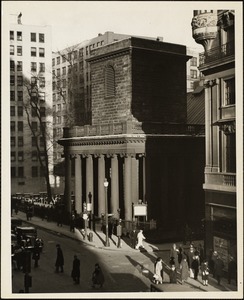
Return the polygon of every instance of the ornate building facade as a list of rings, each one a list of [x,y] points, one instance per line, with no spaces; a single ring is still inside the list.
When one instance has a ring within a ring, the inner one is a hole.
[[[134,220],[133,205],[141,201],[147,205],[147,218],[157,220],[158,226],[176,232],[187,222],[197,223],[204,215],[204,195],[202,190],[203,178],[204,148],[204,125],[187,124],[186,73],[186,62],[190,57],[186,55],[185,46],[132,37],[92,50],[87,61],[90,65],[91,79],[91,125],[75,126],[71,128],[64,128],[64,135],[58,142],[63,145],[66,165],[65,188],[66,209],[71,209],[70,195],[75,192],[75,208],[80,215],[84,210],[84,204],[90,202],[92,214],[99,216],[105,213],[105,193],[104,182],[106,177],[109,183],[107,192],[108,200],[108,211],[116,218],[121,217],[128,222]],[[72,166],[74,164],[75,186],[71,186]]]
[[[226,271],[230,256],[237,256],[236,200],[236,108],[235,85],[235,12],[231,10],[206,11],[194,11],[194,16],[192,20],[192,29],[193,37],[197,43],[202,44],[204,48],[204,52],[200,54],[200,60],[199,69],[205,77],[205,107],[206,141],[205,178],[203,187],[205,192],[205,209],[206,231],[205,243],[207,254],[215,249],[221,256],[224,261]]]

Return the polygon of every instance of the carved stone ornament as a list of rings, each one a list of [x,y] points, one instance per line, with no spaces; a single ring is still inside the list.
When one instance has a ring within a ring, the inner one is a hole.
[[[215,15],[211,13],[207,13],[203,15],[201,15],[201,14],[194,17],[193,18],[191,23],[192,29],[193,30],[197,29],[198,28],[208,27],[212,26],[216,26],[217,24],[217,19],[216,15]]]
[[[224,124],[220,126],[220,130],[224,132],[225,135],[232,134],[236,132],[235,123],[230,123],[232,124]]]

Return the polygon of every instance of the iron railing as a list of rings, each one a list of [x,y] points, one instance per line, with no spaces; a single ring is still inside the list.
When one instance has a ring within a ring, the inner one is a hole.
[[[199,54],[199,65],[200,67],[206,64],[217,61],[224,58],[234,55],[235,51],[234,41],[232,41],[215,48],[214,48]]]

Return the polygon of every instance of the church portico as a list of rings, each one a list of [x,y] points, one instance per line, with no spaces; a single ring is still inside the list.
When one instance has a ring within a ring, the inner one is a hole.
[[[99,142],[99,137],[95,136],[94,139],[87,139],[87,137],[76,139],[66,139],[64,147],[65,151],[66,171],[65,184],[66,188],[65,192],[66,206],[68,210],[71,210],[71,175],[72,173],[71,166],[74,165],[75,199],[75,208],[78,214],[82,213],[84,209],[84,203],[88,204],[90,200],[87,194],[91,193],[92,197],[91,206],[91,213],[99,217],[105,213],[105,197],[104,182],[106,177],[109,183],[108,194],[108,213],[111,213],[115,218],[119,218],[119,211],[121,216],[126,220],[131,221],[133,217],[132,212],[132,203],[137,203],[140,196],[144,197],[140,191],[144,191],[145,187],[142,186],[144,181],[139,179],[139,168],[144,175],[146,173],[142,169],[146,166],[141,156],[145,156],[145,137],[133,137],[126,138],[126,136],[116,138],[111,136],[103,137],[103,142]],[[74,164],[70,161],[75,160]]]

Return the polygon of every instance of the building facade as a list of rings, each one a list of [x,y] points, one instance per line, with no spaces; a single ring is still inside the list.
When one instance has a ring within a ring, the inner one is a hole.
[[[75,192],[75,208],[79,214],[84,212],[84,204],[91,203],[91,213],[99,217],[105,213],[105,198],[106,194],[104,186],[105,177],[109,184],[107,189],[108,211],[116,218],[121,217],[128,222],[134,220],[134,205],[141,202],[147,205],[147,218],[156,220],[159,227],[172,232],[176,235],[183,232],[185,223],[199,228],[199,222],[204,215],[204,195],[202,190],[204,154],[204,129],[203,125],[187,125],[186,75],[186,62],[190,57],[186,55],[186,47],[178,45],[132,37],[93,50],[87,61],[90,65],[91,77],[91,124],[64,129],[64,136],[58,142],[64,147],[65,163],[65,197],[67,209],[71,209],[71,193]],[[73,191],[71,186],[72,176],[72,164],[74,164],[75,182]],[[195,213],[190,212],[189,206]]]
[[[42,116],[42,120],[46,125],[48,134],[50,134],[49,153],[50,161],[52,158],[52,150],[51,143],[52,129],[51,131],[52,117],[48,114],[48,110],[51,106],[52,100],[52,89],[51,82],[52,78],[51,71],[51,61],[52,57],[51,46],[51,28],[48,26],[41,26],[23,25],[20,17],[17,24],[10,24],[10,105],[11,151],[11,193],[38,193],[46,190],[46,181],[37,155],[36,141],[39,146],[40,151],[44,150],[43,139],[38,134],[40,124],[37,117],[34,112],[30,113],[28,119],[26,111],[29,111],[31,97],[30,92],[35,83],[38,88],[35,92],[35,98],[39,105]],[[36,135],[35,141],[31,130],[35,130]],[[50,166],[50,174],[53,172]]]
[[[207,254],[215,250],[219,253],[224,261],[226,271],[230,256],[237,257],[237,253],[236,202],[236,124],[235,70],[235,12],[230,10],[215,10],[196,11],[192,20],[192,29],[193,37],[197,43],[202,44],[204,48],[204,52],[200,54],[200,58],[199,69],[203,74],[205,78],[205,103],[206,143],[205,176],[203,188],[205,192],[205,209],[206,231],[205,244]]]
[[[187,71],[186,69],[187,75],[187,93],[189,92],[193,92],[194,90],[197,86],[199,82],[202,78],[202,75],[198,68],[199,64],[199,56],[200,50],[193,48],[191,48],[187,47],[187,55],[191,56],[191,57],[187,62]]]

